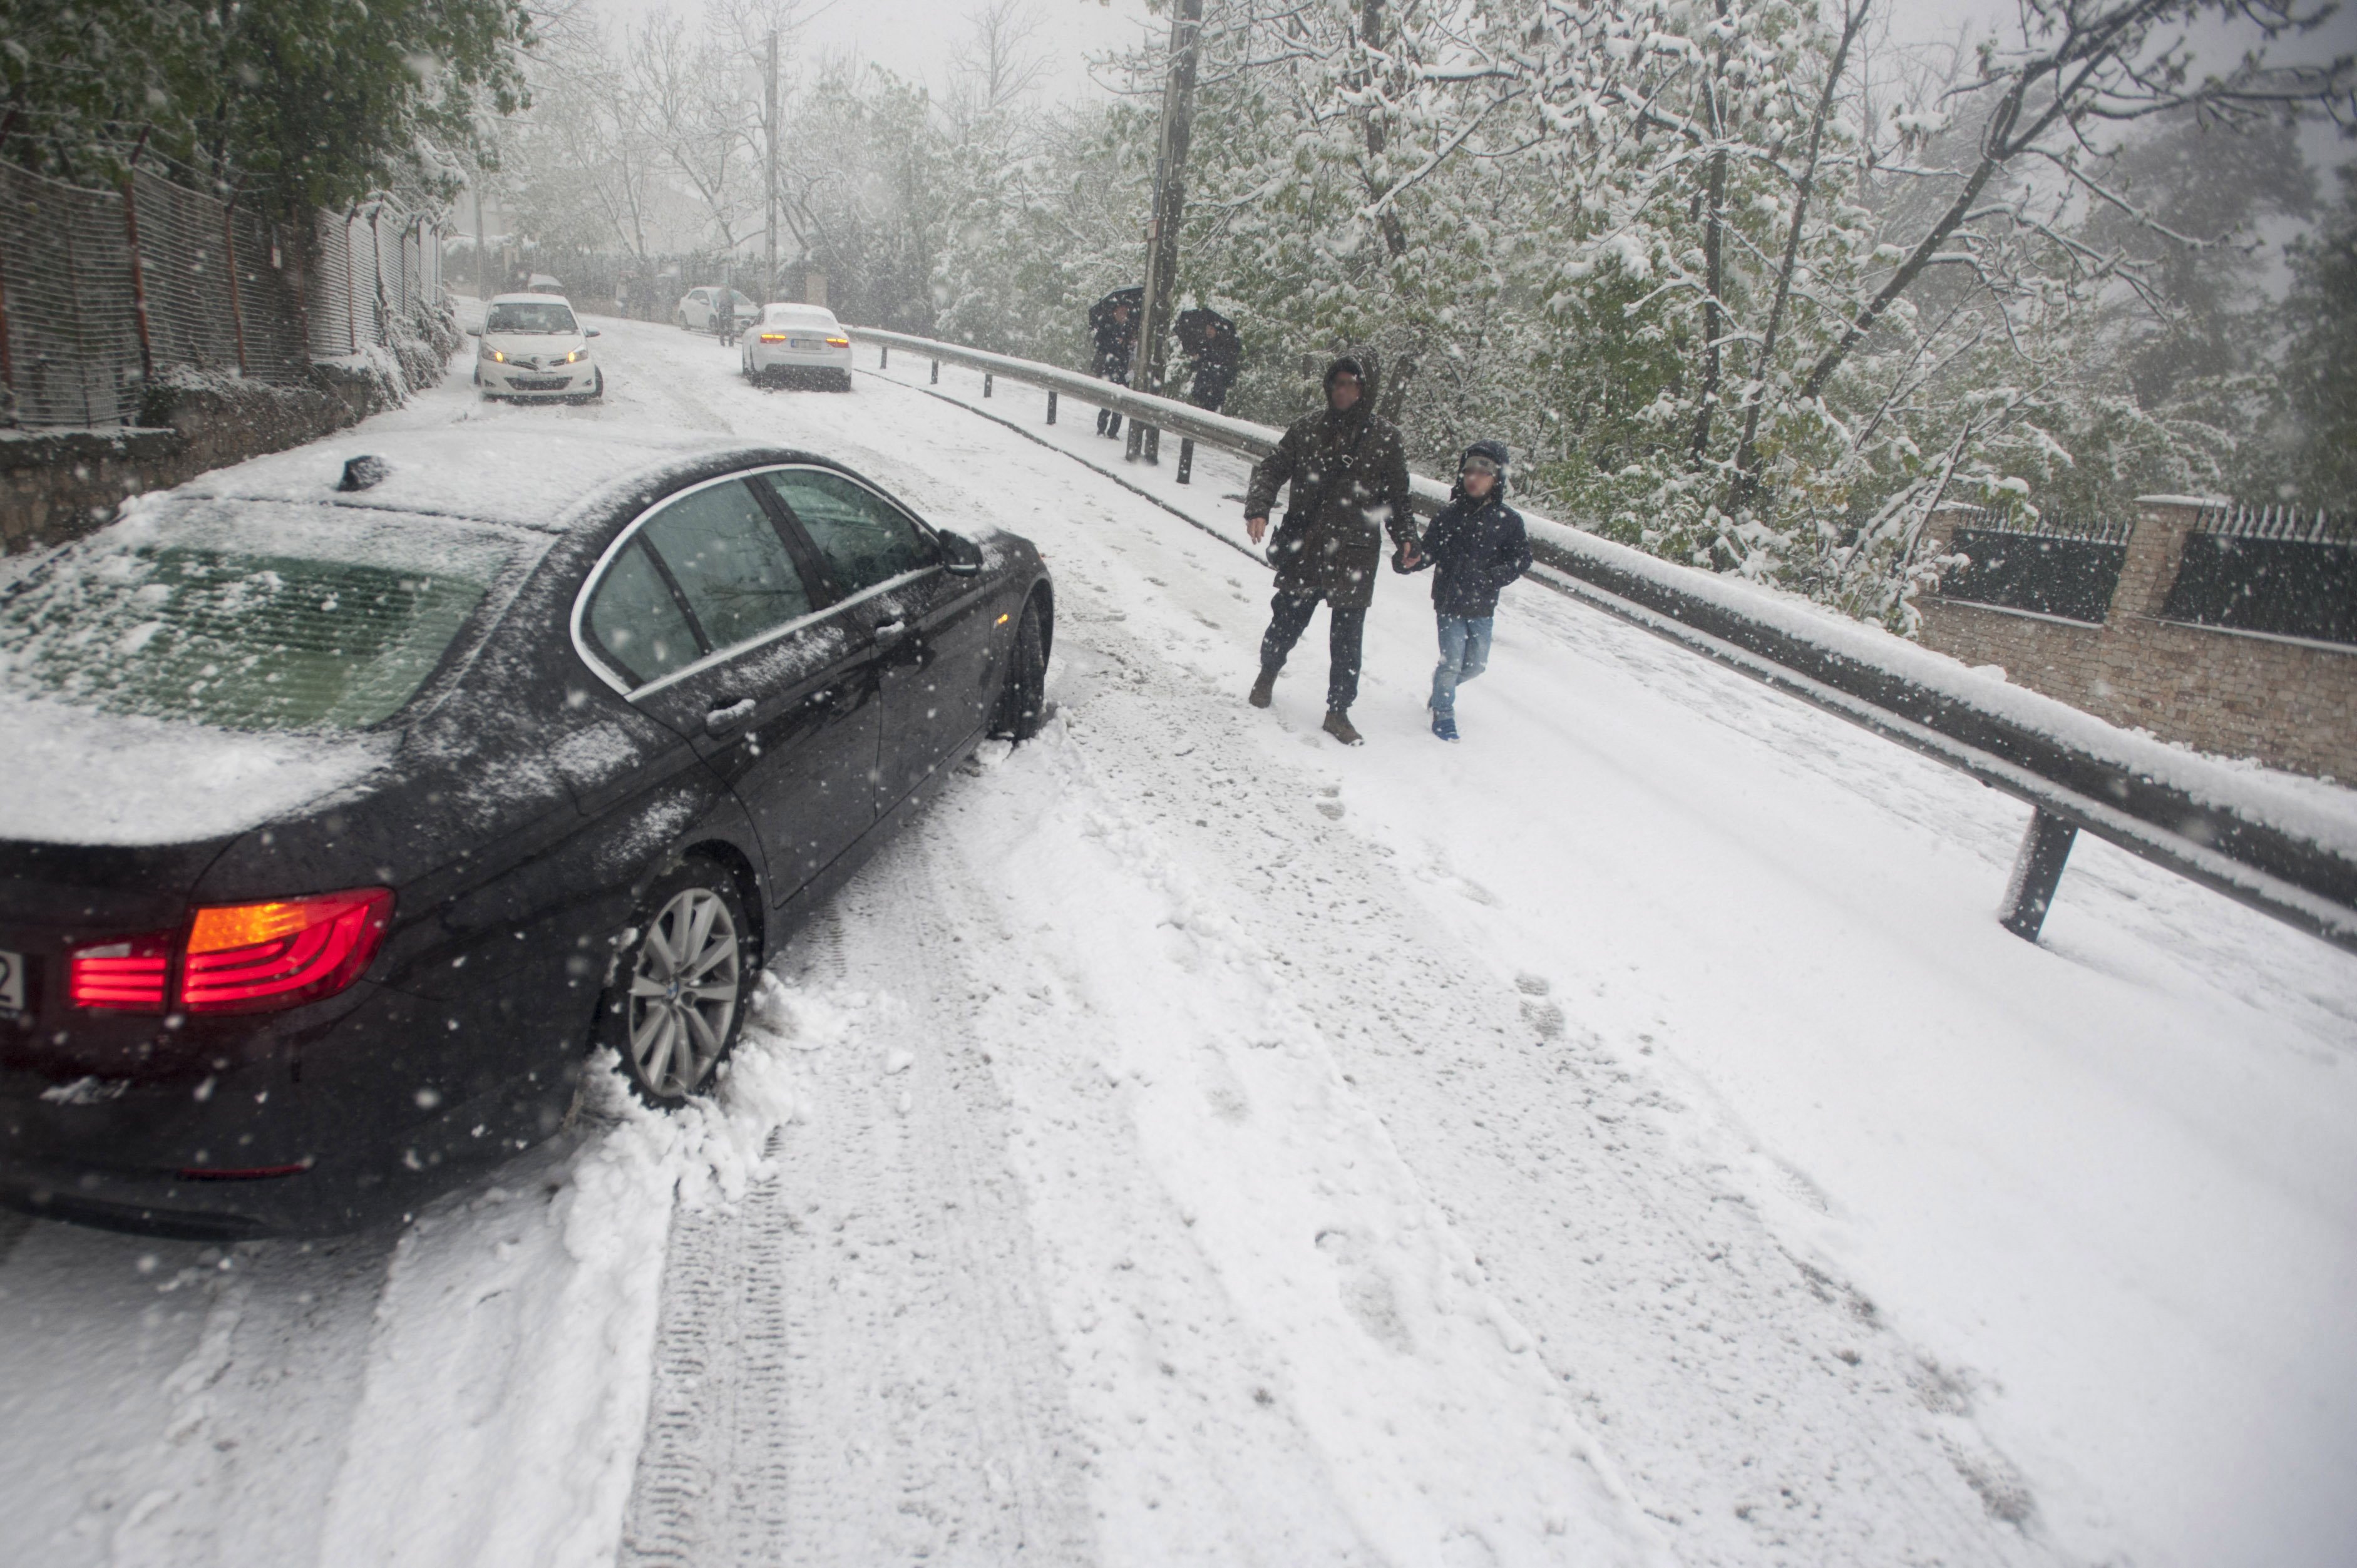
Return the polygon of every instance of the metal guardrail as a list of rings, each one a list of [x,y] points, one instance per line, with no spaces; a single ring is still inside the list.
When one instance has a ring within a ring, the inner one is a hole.
[[[1776,615],[1713,575],[1676,565],[1545,519],[1531,517],[1534,579],[1976,778],[2034,808],[1998,917],[2009,930],[2035,941],[2077,832],[2082,830],[2347,950],[2357,952],[2357,854],[2270,821],[2257,805],[2203,796],[2124,755],[2147,743],[2121,735],[2123,756],[2044,728],[1931,678],[1931,655],[1893,656],[1857,646],[1864,639],[1824,635],[1804,613]],[[851,328],[855,340],[898,352],[1065,394],[1256,461],[1274,449],[1282,433],[1056,367],[879,329]],[[1415,511],[1428,516],[1447,503],[1448,487],[1419,475],[1411,483]]]

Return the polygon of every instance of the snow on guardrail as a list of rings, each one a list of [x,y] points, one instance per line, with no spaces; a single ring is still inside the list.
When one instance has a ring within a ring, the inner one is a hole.
[[[1524,510],[1542,581],[1966,771],[2050,814],[2341,946],[2357,951],[2357,790],[2213,758],[2118,725],[1779,590],[1662,559],[1578,528]],[[1257,461],[1274,449],[1283,432],[1046,364],[883,329],[850,328],[856,340],[1060,392]],[[1414,509],[1428,516],[1448,502],[1448,486],[1420,474],[1410,482]]]

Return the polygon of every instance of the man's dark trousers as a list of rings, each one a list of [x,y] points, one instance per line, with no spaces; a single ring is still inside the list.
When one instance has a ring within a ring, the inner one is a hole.
[[[1347,712],[1357,696],[1366,606],[1350,607],[1329,607],[1329,675],[1327,707],[1329,712]],[[1280,592],[1272,598],[1272,618],[1260,648],[1263,671],[1272,674],[1283,666],[1287,657],[1307,628],[1320,601],[1319,595],[1298,598]]]

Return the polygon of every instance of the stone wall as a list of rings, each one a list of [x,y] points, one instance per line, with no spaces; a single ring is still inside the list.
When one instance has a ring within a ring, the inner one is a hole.
[[[2105,622],[2099,627],[1932,596],[1923,601],[1922,643],[1974,665],[2002,665],[2009,680],[2113,722],[2211,752],[2357,783],[2357,650],[2174,623],[2159,618],[2201,503],[2179,498],[2147,498],[2141,507]],[[1930,532],[1937,553],[1947,553],[1943,521],[1935,514]]]
[[[90,429],[0,430],[0,555],[65,542],[104,525],[127,497],[183,483],[203,472],[312,441],[402,402],[407,393],[438,382],[459,336],[453,322],[430,323],[430,337],[348,359],[315,362],[309,387],[286,387],[227,376],[188,376],[158,381],[143,394],[136,425]]]

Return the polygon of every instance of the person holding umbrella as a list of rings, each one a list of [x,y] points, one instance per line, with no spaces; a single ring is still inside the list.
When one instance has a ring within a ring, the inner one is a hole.
[[[1135,285],[1113,291],[1091,306],[1087,317],[1095,345],[1094,374],[1119,384],[1127,384],[1139,331],[1138,317],[1143,306],[1143,285]],[[1118,437],[1123,417],[1116,410],[1099,409],[1097,434]]]
[[[1176,334],[1180,349],[1194,361],[1189,401],[1196,406],[1212,412],[1220,411],[1240,369],[1241,343],[1233,321],[1210,308],[1198,306],[1182,312],[1177,318]]]

